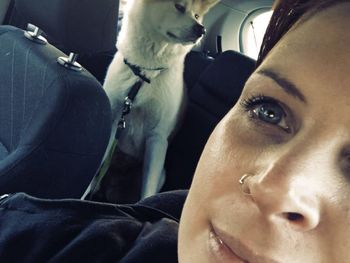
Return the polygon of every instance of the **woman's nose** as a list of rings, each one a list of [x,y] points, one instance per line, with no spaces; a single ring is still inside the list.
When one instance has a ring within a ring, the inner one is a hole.
[[[308,184],[308,179],[302,176],[294,178],[276,167],[272,167],[264,173],[250,176],[242,186],[242,190],[249,195],[258,207],[261,212],[270,220],[274,222],[279,222],[286,223],[294,229],[298,231],[309,231],[317,227],[320,221],[320,201],[314,189],[311,181],[309,182],[311,185]]]

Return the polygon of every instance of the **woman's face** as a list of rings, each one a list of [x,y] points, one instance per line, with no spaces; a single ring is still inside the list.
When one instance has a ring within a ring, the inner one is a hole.
[[[226,116],[217,127],[210,138],[202,155],[181,219],[179,239],[179,259],[181,263],[238,262],[323,263],[350,262],[350,36],[348,28],[350,21],[350,3],[345,3],[325,10],[299,25],[288,33],[270,53],[263,63],[247,82],[239,102]],[[244,195],[238,180],[245,174],[249,175],[243,184]]]

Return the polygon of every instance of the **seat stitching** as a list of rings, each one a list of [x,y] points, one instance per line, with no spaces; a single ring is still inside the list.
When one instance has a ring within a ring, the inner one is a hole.
[[[32,48],[33,47],[29,47],[26,53],[26,58],[24,70],[24,79],[23,96],[23,110],[22,121],[22,125],[23,125],[25,117],[26,105],[26,98],[27,80],[27,75],[28,67],[29,55]]]
[[[44,96],[45,89],[45,85],[43,84],[45,84],[47,72],[49,61],[47,61],[45,65],[44,70],[43,77],[41,83],[41,97]]]
[[[14,96],[14,71],[15,49],[17,42],[16,40],[13,44],[12,55],[12,60],[11,77],[11,103],[10,101],[11,107],[11,121],[10,142],[10,147],[11,151],[13,147],[13,143],[14,121],[14,110],[13,106],[14,100],[13,102]]]

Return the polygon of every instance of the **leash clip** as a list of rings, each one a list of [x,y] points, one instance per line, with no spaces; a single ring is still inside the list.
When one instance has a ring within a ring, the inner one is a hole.
[[[126,122],[123,116],[119,121],[118,124],[118,129],[125,129],[126,127]]]
[[[123,115],[125,115],[129,114],[133,103],[131,99],[127,96],[124,100]]]

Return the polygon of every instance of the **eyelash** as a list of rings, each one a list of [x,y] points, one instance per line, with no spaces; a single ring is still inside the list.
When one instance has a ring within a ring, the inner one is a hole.
[[[243,99],[240,103],[243,108],[247,111],[251,110],[252,107],[263,103],[269,103],[278,102],[276,101],[270,97],[265,96],[265,95],[260,94],[258,95],[253,95],[247,98]]]
[[[257,121],[262,122],[265,124],[269,125],[276,126],[284,131],[291,134],[291,130],[285,119],[287,115],[284,109],[277,100],[274,99],[260,94],[261,95],[253,96],[249,97],[240,102],[241,105],[245,111],[249,113],[249,117]],[[258,106],[262,106],[264,105],[268,105],[278,107],[280,108],[282,116],[282,120],[277,123],[276,124],[262,119],[257,111],[258,110]]]

